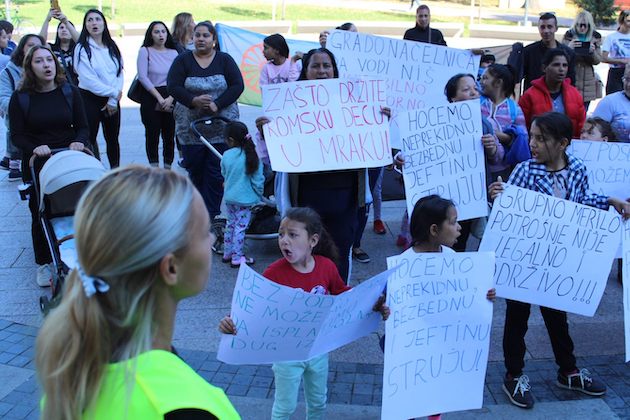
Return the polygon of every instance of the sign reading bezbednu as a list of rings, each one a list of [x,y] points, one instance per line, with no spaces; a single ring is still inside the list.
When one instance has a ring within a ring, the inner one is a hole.
[[[401,112],[399,116],[402,149],[405,161],[403,173],[408,213],[412,214],[415,203],[422,197],[432,194],[437,194],[444,198],[452,199],[457,206],[459,221],[488,215],[484,151],[481,141],[482,134],[480,105],[478,100],[473,100]]]
[[[578,157],[583,160],[586,166],[590,189],[596,193],[615,197],[625,198],[630,197],[630,143],[625,143],[579,140],[573,139],[567,151],[572,155]]]
[[[231,316],[237,328],[237,335],[223,335],[219,347],[217,359],[230,364],[268,363],[305,360],[326,353],[351,342],[376,330],[381,320],[381,314],[373,311],[372,307],[383,292],[392,270],[384,272],[337,296],[307,293],[301,290],[280,285],[265,278],[245,265],[241,265],[233,294]]]
[[[492,287],[494,258],[492,253],[441,253],[405,254],[387,259],[388,267],[396,267],[394,274],[390,277],[387,293],[391,314],[386,324],[385,360],[384,365],[382,419],[402,419],[417,418],[438,413],[481,408],[488,355],[493,306],[486,298],[486,292]]]
[[[605,289],[611,265],[620,244],[622,229],[621,217],[616,213],[602,210],[510,185],[505,183],[505,191],[495,199],[479,250],[496,252],[495,285],[498,296],[588,316],[594,315]]]
[[[340,79],[310,80],[262,86],[263,114],[271,120],[263,127],[272,167],[275,171],[288,172],[308,172],[385,166],[392,162],[388,119],[381,111],[386,99],[384,79],[366,78],[353,80]]]
[[[386,85],[387,93],[387,105],[395,112],[401,110],[426,108],[440,102],[447,102],[443,92],[446,82],[453,76],[459,73],[477,74],[480,57],[473,55],[470,51],[419,42],[395,39],[362,33],[337,30],[328,35],[326,46],[335,56],[341,77],[376,76],[387,79]]]

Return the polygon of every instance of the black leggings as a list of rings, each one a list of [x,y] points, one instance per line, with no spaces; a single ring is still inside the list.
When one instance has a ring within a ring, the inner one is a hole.
[[[141,103],[140,110],[142,122],[145,128],[146,152],[149,163],[156,164],[159,162],[158,152],[160,133],[163,140],[163,160],[165,165],[171,165],[174,159],[175,127],[175,122],[172,113],[166,112],[156,111],[157,102],[156,98],[149,93],[145,93]],[[163,97],[168,97],[166,87],[158,87],[156,88]]]
[[[119,167],[120,161],[120,150],[119,143],[120,121],[120,103],[117,104],[118,112],[111,116],[109,116],[102,110],[108,102],[108,98],[98,96],[86,90],[80,89],[82,95],[90,132],[89,145],[96,157],[100,160],[100,154],[97,142],[97,136],[100,124],[102,124],[103,131],[103,135],[106,141],[107,155],[111,168]]]

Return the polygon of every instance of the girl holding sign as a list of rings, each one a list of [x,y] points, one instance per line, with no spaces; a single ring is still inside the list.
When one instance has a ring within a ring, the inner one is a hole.
[[[334,262],[338,255],[336,246],[328,234],[319,215],[312,208],[296,207],[288,210],[285,217],[280,224],[278,242],[283,257],[270,265],[263,273],[264,277],[282,285],[302,289],[309,293],[338,295],[350,289],[342,280]],[[319,419],[324,417],[327,393],[328,361],[328,353],[305,361],[273,363],[273,367],[276,391],[272,412],[272,420],[289,419],[296,408],[300,382],[304,376],[304,389],[308,419]],[[225,334],[237,334],[236,326],[228,315],[220,321],[219,330]],[[389,317],[390,310],[384,303],[385,297],[383,294],[375,304],[373,310],[381,312],[384,321]]]
[[[457,220],[457,210],[453,201],[442,198],[438,195],[429,195],[418,200],[415,205],[411,218],[410,227],[412,238],[412,246],[401,255],[435,252],[453,253],[455,251],[451,247],[455,245],[462,229]],[[496,297],[496,290],[493,288],[487,291],[486,298],[491,301],[494,301]],[[429,420],[440,420],[441,414],[429,416]]]
[[[573,125],[566,115],[556,112],[549,112],[534,118],[530,130],[530,146],[532,153],[532,159],[518,164],[507,183],[545,194],[606,210],[611,205],[625,218],[630,217],[630,203],[614,198],[590,193],[585,165],[581,160],[565,153],[573,135]],[[530,304],[507,299],[506,317],[503,340],[503,348],[507,372],[504,382],[503,389],[513,404],[522,408],[532,408],[534,403],[528,377],[523,374],[524,360],[526,349],[524,338],[528,328],[528,320],[530,313]],[[540,307],[549,335],[556,361],[559,366],[557,378],[557,385],[562,388],[579,391],[589,395],[600,396],[606,392],[606,386],[592,376],[587,369],[577,369],[573,342],[569,334],[566,312],[544,307]],[[489,188],[490,199],[494,200],[504,189],[501,178],[496,182],[492,183]]]

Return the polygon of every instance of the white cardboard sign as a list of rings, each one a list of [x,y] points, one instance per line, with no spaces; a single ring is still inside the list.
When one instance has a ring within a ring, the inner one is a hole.
[[[488,356],[493,306],[486,298],[487,291],[492,287],[494,260],[492,252],[478,253],[408,253],[387,259],[388,267],[396,266],[396,271],[390,278],[387,292],[391,315],[386,324],[386,334],[382,413],[382,419],[401,419],[417,418],[433,414],[481,408]]]
[[[231,316],[237,328],[237,335],[222,335],[217,357],[221,361],[232,364],[261,364],[288,361],[300,361],[309,359],[336,349],[376,330],[381,320],[381,314],[373,311],[372,307],[383,292],[391,271],[383,272],[348,291],[336,296],[307,293],[300,289],[291,288],[272,282],[245,265],[241,265],[233,294]]]
[[[495,284],[497,296],[588,316],[593,316],[604,292],[612,263],[621,240],[622,222],[619,214],[587,206],[511,185],[505,184],[505,191],[496,198],[479,249],[485,251],[494,251],[496,256]]]
[[[408,111],[403,111],[399,116],[402,149],[405,161],[403,172],[408,213],[412,214],[415,203],[422,197],[433,194],[437,194],[444,198],[452,199],[457,207],[459,221],[486,216],[488,211],[486,182],[485,159],[483,147],[481,140],[482,133],[480,105],[478,100],[472,100]]]
[[[573,139],[567,151],[568,153],[583,160],[586,166],[590,189],[596,193],[624,199],[630,198],[630,143],[604,142],[599,141],[577,140]]]
[[[270,159],[273,170],[292,173],[379,167],[392,163],[388,118],[381,112],[386,100],[385,79],[368,77],[360,79],[338,79],[308,80],[262,86],[263,114],[271,120],[263,127]]]

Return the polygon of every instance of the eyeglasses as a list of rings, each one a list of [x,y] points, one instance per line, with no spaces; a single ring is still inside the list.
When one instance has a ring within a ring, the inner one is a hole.
[[[586,23],[579,23],[577,26],[581,28],[586,28],[590,25]]]

